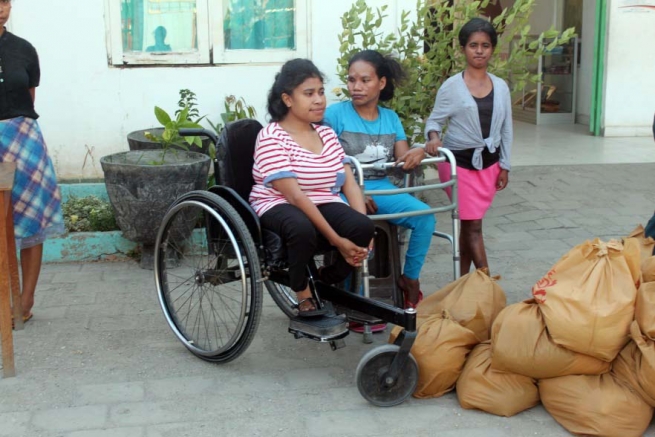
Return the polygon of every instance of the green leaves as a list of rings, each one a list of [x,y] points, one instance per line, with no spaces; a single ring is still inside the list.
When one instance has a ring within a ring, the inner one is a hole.
[[[164,126],[171,122],[171,117],[164,110],[157,106],[155,106],[155,115],[160,124]]]
[[[377,9],[367,5],[365,0],[357,0],[341,18],[343,30],[338,36],[340,55],[337,60],[339,77],[346,84],[347,63],[351,56],[363,48],[375,49],[383,53],[391,53],[399,58],[408,76],[407,80],[396,88],[395,98],[386,105],[398,113],[411,144],[415,141],[423,141],[422,134],[425,119],[431,111],[438,89],[447,78],[465,68],[465,61],[458,43],[458,34],[461,26],[470,19],[482,15],[480,10],[489,4],[489,0],[458,1],[451,7],[444,1],[417,0],[415,6],[416,15],[404,10],[399,14],[399,22],[395,31],[385,34],[379,31],[387,18],[385,5]],[[522,87],[527,83],[540,81],[540,73],[536,71],[535,63],[548,47],[554,48],[568,41],[575,33],[575,29],[568,29],[560,33],[552,28],[537,37],[530,35],[529,19],[536,0],[515,0],[513,6],[503,9],[502,13],[492,21],[499,34],[497,53],[490,67],[491,72],[507,80],[511,76],[513,88]],[[499,52],[511,46],[511,52],[502,58]],[[428,42],[429,50],[424,54],[424,42]],[[347,90],[343,89],[341,96],[347,96]]]

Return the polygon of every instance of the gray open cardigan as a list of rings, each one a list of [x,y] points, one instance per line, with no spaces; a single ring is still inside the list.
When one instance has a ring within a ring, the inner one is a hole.
[[[478,170],[482,169],[482,152],[485,146],[493,153],[500,147],[500,168],[510,170],[510,155],[513,138],[511,100],[510,91],[505,81],[488,72],[494,88],[493,111],[489,138],[483,139],[477,105],[464,82],[463,75],[459,73],[446,80],[438,90],[433,110],[426,123],[425,136],[429,139],[428,133],[433,130],[440,134],[447,125],[447,132],[442,138],[443,146],[451,150],[476,149],[473,156],[472,165]]]

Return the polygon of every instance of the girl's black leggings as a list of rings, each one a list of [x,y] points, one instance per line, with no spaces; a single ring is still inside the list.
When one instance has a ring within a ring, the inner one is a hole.
[[[304,290],[308,285],[307,266],[317,251],[329,250],[331,246],[327,240],[315,227],[304,213],[298,208],[289,204],[282,204],[274,207],[263,214],[260,221],[262,226],[276,233],[283,239],[287,249],[288,257],[290,286],[293,291],[298,292]],[[337,234],[351,241],[359,247],[367,247],[374,235],[374,223],[366,216],[356,211],[344,203],[334,202],[316,206],[320,212]],[[337,258],[335,263],[324,268],[321,273],[321,280],[333,284],[343,281],[353,269],[337,251]]]

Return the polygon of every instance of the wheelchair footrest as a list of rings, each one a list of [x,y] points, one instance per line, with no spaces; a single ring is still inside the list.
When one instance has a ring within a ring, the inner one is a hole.
[[[336,306],[336,310],[338,313],[346,316],[348,320],[353,322],[370,325],[381,324],[385,323],[383,320],[355,310],[341,306]]]
[[[293,334],[297,338],[307,338],[315,341],[324,342],[329,342],[343,338],[349,334],[346,316],[329,313],[323,316],[308,318],[297,317],[290,319],[289,328],[289,332]]]

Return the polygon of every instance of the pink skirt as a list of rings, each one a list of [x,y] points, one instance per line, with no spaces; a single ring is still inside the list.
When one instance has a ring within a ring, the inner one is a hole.
[[[471,170],[458,167],[457,168],[459,212],[461,220],[481,220],[484,216],[491,205],[497,190],[496,189],[497,180],[501,170],[499,162],[482,170]],[[441,182],[450,181],[451,167],[449,163],[440,163],[437,166],[440,180]],[[451,187],[446,189],[448,196],[452,198],[451,193]]]

